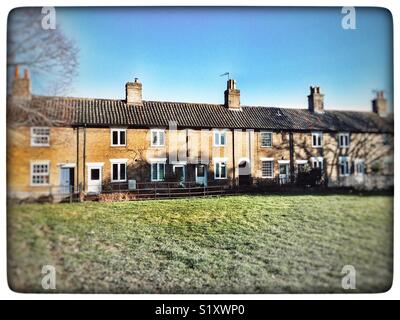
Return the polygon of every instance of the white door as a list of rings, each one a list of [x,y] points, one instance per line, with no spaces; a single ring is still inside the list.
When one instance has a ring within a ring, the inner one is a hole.
[[[281,164],[283,163],[279,164],[279,179],[281,184],[287,183],[289,179],[289,164]]]
[[[205,185],[206,187],[207,183],[207,169],[206,165],[200,164],[198,166],[197,164],[195,168],[196,182],[198,184]]]
[[[102,167],[100,166],[91,166],[87,169],[89,169],[88,174],[88,193],[100,193],[102,189],[102,184],[101,186],[102,180]]]

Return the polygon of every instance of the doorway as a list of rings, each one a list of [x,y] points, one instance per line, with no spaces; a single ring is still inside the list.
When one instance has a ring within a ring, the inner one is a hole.
[[[203,164],[197,164],[195,168],[195,176],[196,184],[201,184],[199,185],[207,186],[207,166]]]
[[[93,193],[97,194],[101,192],[102,190],[102,166],[98,165],[88,165],[88,177],[87,192],[89,193]]]
[[[250,163],[248,160],[243,160],[239,162],[239,185],[241,186],[245,185],[249,185],[251,184],[251,180]]]
[[[71,166],[61,166],[60,169],[60,192],[64,194],[68,194],[72,192],[74,192],[74,184],[75,172],[75,168]]]

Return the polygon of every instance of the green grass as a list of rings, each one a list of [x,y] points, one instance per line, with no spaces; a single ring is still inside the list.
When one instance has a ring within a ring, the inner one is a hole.
[[[55,265],[57,272],[57,292],[168,293],[272,293],[295,292],[348,292],[341,288],[342,270],[343,265],[353,265],[357,272],[356,292],[381,292],[390,289],[392,278],[393,197],[387,196],[328,195],[322,196],[272,196],[241,196],[217,198],[104,203],[53,204],[41,205],[10,205],[8,212],[8,275],[10,287],[14,290],[24,292],[37,292],[44,291],[41,287],[41,269],[43,265]]]

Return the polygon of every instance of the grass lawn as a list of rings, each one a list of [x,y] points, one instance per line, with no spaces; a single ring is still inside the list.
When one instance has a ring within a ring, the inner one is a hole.
[[[390,289],[392,278],[393,197],[387,196],[329,195],[277,195],[263,196],[259,195],[214,198],[104,203],[10,205],[8,209],[8,273],[10,288],[24,292],[41,292],[42,265],[55,265],[57,272],[57,292],[199,293],[270,293],[293,292],[344,292],[341,286],[343,265],[353,265],[357,271],[356,292],[380,292]]]

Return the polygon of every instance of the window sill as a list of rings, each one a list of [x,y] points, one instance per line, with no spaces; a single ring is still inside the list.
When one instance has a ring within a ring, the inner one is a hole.
[[[31,147],[50,147],[50,144],[45,144],[41,145],[35,144],[31,144]]]
[[[111,145],[111,147],[124,147],[128,146],[125,144],[123,145]]]

